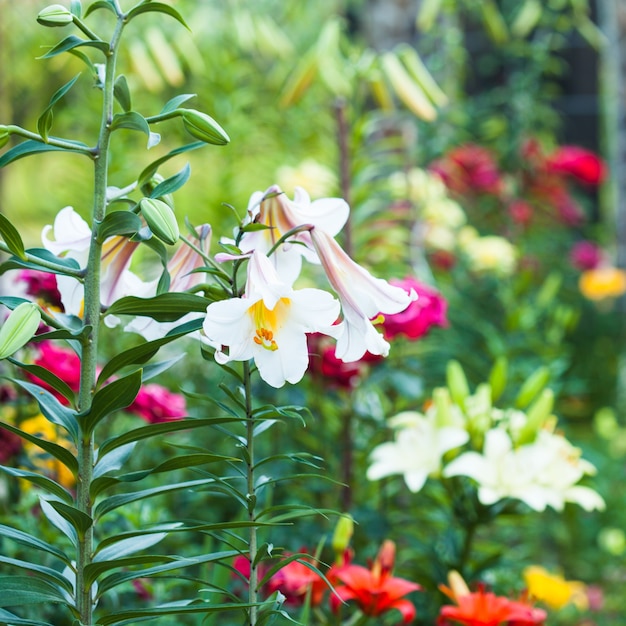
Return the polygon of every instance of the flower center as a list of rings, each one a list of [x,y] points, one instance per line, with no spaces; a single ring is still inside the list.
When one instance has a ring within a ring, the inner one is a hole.
[[[281,328],[291,302],[289,298],[281,298],[276,304],[273,309],[268,309],[262,300],[260,300],[250,307],[248,311],[254,321],[255,333],[252,339],[258,345],[268,350],[273,351],[278,350],[278,345],[274,337],[275,333]]]
[[[257,328],[255,336],[253,337],[253,341],[257,344],[268,350],[273,351],[277,350],[278,346],[276,342],[273,338],[273,332],[265,328]]]

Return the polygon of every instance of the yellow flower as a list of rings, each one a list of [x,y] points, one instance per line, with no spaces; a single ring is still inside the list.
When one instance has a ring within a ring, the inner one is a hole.
[[[68,489],[72,489],[75,485],[75,478],[71,471],[61,462],[31,442],[24,441],[23,448],[28,457],[32,467],[49,476]],[[59,428],[50,422],[43,415],[39,414],[21,422],[19,426],[23,431],[41,438],[58,444],[69,449],[71,448],[71,443]]]
[[[585,610],[588,606],[588,600],[584,583],[577,581],[566,581],[562,576],[550,573],[541,566],[530,566],[525,569],[523,574],[530,596],[534,599],[543,602],[552,609],[559,609],[571,603],[581,610]]]
[[[582,293],[587,299],[597,301],[607,298],[612,298],[620,296],[626,292],[626,271],[611,267],[607,266],[589,270],[582,273],[579,280],[579,287]]]
[[[515,271],[516,267],[517,249],[507,239],[497,236],[478,236],[480,237],[470,238],[462,244],[471,269],[476,272],[490,272],[500,276],[509,276]]]

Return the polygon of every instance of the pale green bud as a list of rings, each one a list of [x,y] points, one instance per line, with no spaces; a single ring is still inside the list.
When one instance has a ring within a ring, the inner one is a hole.
[[[451,425],[453,421],[451,414],[451,400],[449,390],[446,388],[435,388],[433,392],[433,401],[435,409],[435,418],[437,427],[442,428]]]
[[[147,224],[154,235],[166,244],[173,245],[178,241],[179,235],[179,228],[174,214],[170,206],[161,200],[148,198],[143,198],[140,203],[141,212]]]
[[[8,127],[4,126],[5,125],[0,125],[0,148],[4,147],[8,142],[10,137],[10,133],[9,132]]]
[[[491,386],[491,399],[495,402],[501,395],[506,387],[508,363],[506,357],[499,357],[494,364],[489,375],[489,382]]]
[[[545,365],[535,370],[527,379],[522,386],[515,401],[515,406],[518,408],[522,408],[529,405],[532,400],[544,389],[550,378],[550,371]]]
[[[527,412],[527,421],[520,431],[517,441],[518,445],[522,445],[534,441],[539,430],[547,423],[550,418],[554,403],[554,392],[550,389],[544,389],[540,395]]]
[[[58,4],[53,4],[41,10],[37,17],[37,22],[45,26],[54,27],[61,27],[72,23],[74,18],[71,12],[65,7]]]
[[[28,302],[24,302],[13,310],[0,329],[0,360],[10,356],[27,343],[35,334],[39,326],[41,319],[41,314],[39,308],[36,304]]]
[[[332,539],[332,548],[337,557],[338,561],[342,557],[345,551],[349,546],[354,530],[354,523],[352,517],[348,515],[344,515],[339,518],[334,531]]]
[[[469,386],[461,364],[457,360],[452,360],[448,362],[446,371],[447,383],[451,395],[454,402],[463,409],[465,403],[465,399],[469,396],[470,392]]]
[[[206,143],[216,145],[224,145],[230,142],[230,138],[226,132],[213,118],[206,114],[193,109],[179,109],[182,117],[185,128],[192,136]]]

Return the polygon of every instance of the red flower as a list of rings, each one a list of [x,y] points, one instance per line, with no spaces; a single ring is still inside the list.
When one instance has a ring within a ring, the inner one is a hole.
[[[570,260],[574,268],[583,271],[594,269],[600,266],[603,256],[602,249],[595,244],[589,241],[578,241],[572,248],[570,252]]]
[[[370,569],[357,565],[350,564],[336,568],[333,575],[342,585],[335,587],[335,593],[330,596],[331,607],[335,612],[340,605],[340,601],[355,601],[364,614],[370,616],[377,616],[395,608],[402,614],[402,623],[407,624],[415,618],[416,610],[415,605],[403,597],[408,594],[421,588],[419,585],[404,579],[391,576],[395,555],[395,544],[390,541],[385,541]]]
[[[271,577],[267,584],[267,588],[268,594],[278,590],[286,597],[285,603],[295,605],[302,604],[306,597],[308,590],[311,589],[311,604],[315,606],[320,604],[325,591],[328,588],[324,580],[315,572],[301,562],[294,560],[287,564]],[[310,563],[317,565],[311,558],[303,559]]]
[[[448,327],[446,314],[447,310],[447,302],[437,291],[411,277],[400,280],[390,280],[391,284],[402,287],[409,293],[412,288],[418,295],[417,300],[411,302],[405,310],[399,313],[385,316],[382,325],[383,332],[386,339],[392,339],[399,335],[403,335],[411,339],[417,339],[427,334],[431,327],[435,326]]]
[[[57,288],[56,278],[54,274],[34,270],[24,269],[19,272],[18,279],[26,283],[26,293],[60,310],[64,310],[61,301],[61,296]]]
[[[578,146],[564,145],[559,148],[547,158],[546,163],[548,171],[558,174],[571,176],[580,182],[585,184],[597,186],[606,178],[606,167],[603,161],[594,153]]]
[[[147,384],[141,388],[136,398],[127,410],[138,415],[150,423],[156,423],[178,419],[186,415],[186,403],[185,399],[182,395],[173,393],[161,385],[155,384]]]
[[[465,196],[479,193],[499,195],[504,187],[500,172],[490,151],[484,147],[473,144],[466,144],[453,149],[442,158],[430,165],[429,169],[439,175],[449,189],[457,194]]]

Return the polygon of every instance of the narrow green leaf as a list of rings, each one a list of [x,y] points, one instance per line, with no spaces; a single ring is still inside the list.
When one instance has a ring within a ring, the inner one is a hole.
[[[198,149],[206,146],[207,144],[201,141],[197,141],[177,148],[171,151],[162,157],[156,160],[146,167],[141,173],[138,178],[138,185],[141,189],[145,184],[149,182],[162,164],[175,157],[186,152]]]
[[[71,142],[77,144],[75,149],[59,147],[33,140],[28,139],[7,151],[0,158],[0,168],[5,166],[21,158],[35,154],[47,152],[70,152],[86,154],[90,155],[88,146],[79,142]]]
[[[0,608],[0,625],[5,626],[53,626],[52,624],[38,620],[28,619],[18,617],[6,610]]]
[[[142,3],[134,7],[127,15],[128,22],[129,21],[137,16],[137,15],[148,12],[158,12],[166,14],[172,17],[189,30],[189,28],[180,14],[172,6],[157,2],[150,2],[148,3]]]
[[[136,445],[136,441],[130,443],[115,449],[107,454],[100,456],[94,468],[93,475],[94,480],[106,474],[106,473],[120,469],[132,453]]]
[[[205,312],[210,301],[203,297],[186,293],[164,293],[151,298],[141,298],[134,296],[127,296],[116,301],[107,309],[107,314],[118,315],[146,316],[161,322],[172,322],[191,312]]]
[[[129,211],[114,211],[107,214],[98,227],[98,242],[103,243],[109,237],[116,235],[132,235],[139,231],[142,227],[141,219],[136,214]]]
[[[111,11],[115,15],[117,15],[116,9],[113,0],[98,0],[92,3],[86,10],[84,16],[87,17],[93,12],[100,9],[105,9]]]
[[[167,102],[159,114],[162,115],[174,111],[179,108],[181,104],[196,96],[196,94],[182,94],[173,98]]]
[[[24,244],[18,231],[8,218],[1,213],[0,214],[0,234],[11,252],[13,254],[23,260],[26,260]]]
[[[40,59],[51,58],[75,48],[84,46],[98,49],[106,55],[108,55],[110,48],[109,44],[104,41],[85,40],[75,35],[70,35],[49,50],[47,53],[40,57]]]
[[[95,552],[93,562],[114,561],[120,558],[128,556],[149,548],[155,545],[168,536],[167,532],[147,534],[143,536],[137,536],[130,538],[126,538]]]
[[[210,478],[163,485],[156,487],[130,493],[114,495],[101,501],[95,508],[95,518],[100,518],[115,509],[133,502],[175,491],[189,489],[214,482],[214,479]]]
[[[85,568],[85,579],[88,584],[93,583],[105,573],[113,569],[125,568],[142,565],[167,562],[166,563],[176,562],[177,558],[166,555],[134,555],[136,556],[121,557],[117,559],[113,560],[94,562],[88,564]]]
[[[70,523],[53,508],[48,500],[40,496],[39,500],[41,509],[46,518],[71,541],[71,542],[75,549],[78,545],[78,536],[76,530],[72,524]]]
[[[78,472],[78,464],[76,459],[72,453],[65,448],[59,445],[26,432],[10,424],[4,422],[0,422],[0,429],[5,429],[36,445],[63,463],[75,476]]]
[[[85,431],[91,433],[98,423],[104,418],[116,411],[128,407],[136,397],[141,387],[141,372],[137,371],[129,376],[115,380],[104,387],[97,391],[93,398],[89,412],[79,415],[79,419],[83,422],[83,427]]]
[[[49,421],[62,427],[68,432],[75,443],[78,441],[78,424],[76,420],[76,412],[64,406],[49,392],[38,385],[18,380],[13,381],[24,389],[38,402],[41,412]]]
[[[71,594],[73,589],[72,583],[61,573],[49,567],[30,562],[12,558],[0,555],[0,562],[9,565],[33,572],[36,572],[39,577],[52,583],[57,584]]]
[[[39,551],[46,552],[59,559],[65,564],[69,566],[71,562],[70,558],[62,551],[56,547],[46,542],[23,531],[0,524],[0,534],[3,538],[10,539],[18,543]]]
[[[0,607],[12,607],[50,602],[55,603],[66,603],[65,598],[57,586],[47,581],[42,580],[35,576],[2,576],[0,579]]]
[[[114,86],[114,96],[124,111],[127,113],[131,111],[131,100],[130,91],[126,79],[124,75],[119,75],[115,81]]]
[[[79,18],[83,17],[82,16],[82,8],[81,1],[79,0],[70,0],[70,10],[72,14]]]
[[[150,134],[150,128],[148,123],[144,117],[138,113],[133,111],[121,114],[116,114],[113,119],[111,126],[111,130],[124,129],[135,130],[145,133],[149,138]]]
[[[20,268],[27,268],[57,274],[63,274],[62,268],[66,268],[72,270],[79,270],[80,266],[75,259],[57,257],[47,250],[43,248],[30,248],[25,251],[33,257],[42,259],[42,260],[53,263],[59,267],[59,269],[50,268],[39,265],[34,261],[22,261],[20,258],[12,257],[0,266],[1,274],[10,269]]]
[[[78,74],[71,80],[56,91],[51,98],[49,103],[42,113],[37,122],[38,132],[46,142],[47,141],[49,132],[52,126],[53,116],[53,107],[73,86],[81,74]]]
[[[152,191],[149,197],[153,199],[159,198],[168,194],[173,193],[182,187],[186,183],[190,176],[191,170],[189,163],[187,163],[183,169],[173,176],[159,183]]]
[[[0,465],[0,472],[19,478],[26,480],[50,493],[51,494],[68,502],[72,502],[74,497],[63,487],[51,479],[41,474],[22,469],[15,468],[7,466]]]
[[[10,357],[6,360],[19,367],[33,376],[42,380],[64,397],[73,405],[74,404],[75,396],[74,392],[65,381],[61,379],[48,369],[38,365],[32,364],[26,364]]]
[[[47,500],[48,504],[60,515],[72,525],[76,530],[79,537],[83,537],[88,529],[93,525],[93,521],[90,516],[72,506],[66,504],[55,500]]]

